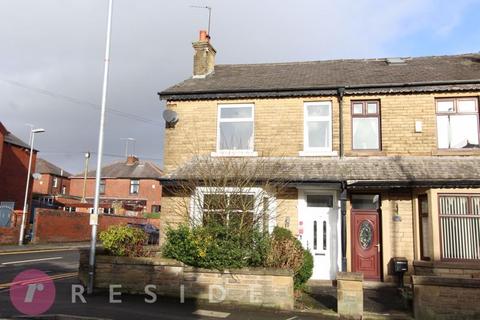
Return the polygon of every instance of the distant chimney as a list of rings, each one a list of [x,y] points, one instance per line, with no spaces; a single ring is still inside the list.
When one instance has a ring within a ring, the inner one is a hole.
[[[193,74],[193,78],[203,78],[214,71],[216,51],[210,43],[210,37],[204,29],[200,33],[199,40],[192,44],[195,51],[194,59]]]
[[[129,165],[133,165],[137,163],[138,161],[139,163],[139,158],[135,157],[137,156],[130,155],[127,158],[127,160],[126,164]]]

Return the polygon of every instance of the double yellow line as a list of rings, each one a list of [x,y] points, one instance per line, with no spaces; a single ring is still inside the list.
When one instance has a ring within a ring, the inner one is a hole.
[[[48,279],[52,280],[56,280],[74,277],[78,275],[78,273],[76,272],[70,272],[72,273],[67,273],[49,276],[48,277],[36,278],[27,280],[8,283],[0,284],[0,290],[8,288],[13,285],[25,285],[33,283],[43,282]]]

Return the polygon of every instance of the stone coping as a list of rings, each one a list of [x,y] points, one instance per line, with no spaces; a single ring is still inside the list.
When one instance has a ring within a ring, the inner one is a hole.
[[[337,272],[337,281],[339,280],[358,281],[363,281],[363,273],[353,272]]]
[[[480,263],[476,262],[457,262],[435,261],[428,261],[414,260],[413,263],[414,267],[421,267],[438,268],[459,269],[467,269],[480,270]]]
[[[184,267],[184,273],[213,273],[241,275],[241,274],[250,275],[260,275],[283,276],[292,276],[295,274],[291,271],[286,269],[262,268],[247,268],[223,270],[209,269],[200,268],[188,266],[181,262],[173,259],[158,257],[122,257],[97,254],[95,260],[99,263],[106,263],[126,265],[144,265],[163,266]]]
[[[440,276],[412,276],[412,282],[414,286],[416,285],[439,286],[451,287],[474,288],[480,288],[480,279],[453,278],[451,278]]]

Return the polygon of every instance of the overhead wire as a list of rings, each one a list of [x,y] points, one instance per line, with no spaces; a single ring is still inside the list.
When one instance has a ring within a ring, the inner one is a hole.
[[[100,110],[100,106],[94,103],[73,97],[64,94],[60,94],[52,91],[24,84],[20,82],[4,78],[0,78],[0,80],[11,85],[15,86],[54,98],[64,100],[74,104],[88,106],[96,110]],[[164,123],[134,114],[130,113],[110,107],[107,107],[107,112],[111,114],[152,125],[157,126],[163,127]]]

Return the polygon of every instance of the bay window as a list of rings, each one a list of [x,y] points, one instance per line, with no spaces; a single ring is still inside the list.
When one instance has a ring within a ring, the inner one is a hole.
[[[467,260],[480,260],[480,195],[470,195],[439,195],[439,213],[440,227],[441,249],[441,256],[442,260],[458,261]]]
[[[475,148],[479,148],[479,129],[478,98],[455,98],[450,99],[436,99],[437,129],[438,149],[454,149]]]
[[[191,220],[194,225],[216,225],[227,226],[231,228],[248,231],[255,227],[265,231],[272,231],[274,224],[273,214],[275,198],[269,195],[260,188],[211,187],[198,187],[190,199],[192,208],[191,215]]]

